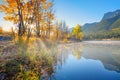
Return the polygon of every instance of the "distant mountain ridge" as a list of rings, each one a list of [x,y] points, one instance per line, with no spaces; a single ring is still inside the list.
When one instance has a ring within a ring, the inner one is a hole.
[[[105,13],[102,19],[102,20],[112,18],[120,14],[120,10],[115,10],[117,11]]]
[[[101,21],[99,22],[92,23],[88,23],[82,26],[82,28],[83,32],[87,34],[88,33],[97,33],[103,31],[109,31],[116,28],[120,28],[120,10],[116,10],[116,11],[105,13]]]

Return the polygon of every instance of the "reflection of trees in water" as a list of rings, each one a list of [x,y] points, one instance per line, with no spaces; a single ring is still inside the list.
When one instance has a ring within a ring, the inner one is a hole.
[[[58,45],[57,49],[56,62],[55,70],[57,71],[61,70],[63,63],[64,65],[69,57],[69,55],[73,55],[75,58],[79,60],[81,57],[82,56],[88,59],[92,59],[101,61],[106,69],[109,70],[113,70],[117,72],[120,72],[120,46],[103,45],[87,44],[72,43],[70,44],[62,44]],[[52,75],[50,80],[56,80],[54,75]]]
[[[109,70],[113,70],[117,72],[120,72],[120,46],[110,45],[99,45],[101,44],[97,45],[93,45],[89,44],[91,45],[84,45],[83,52],[82,56],[88,59],[100,60],[103,64],[106,69]]]
[[[120,46],[112,45],[108,44],[110,45],[106,45],[96,44],[98,45],[94,44],[84,44],[74,43],[70,44],[62,44],[58,46],[58,50],[57,61],[57,65],[60,65],[56,67],[60,67],[57,69],[61,69],[62,64],[65,64],[66,60],[68,59],[69,55],[75,55],[73,56],[77,58],[75,59],[80,59],[81,57],[82,56],[88,59],[100,60],[103,64],[106,69],[109,70],[113,70],[119,72],[120,72]]]
[[[69,47],[66,45],[62,45],[64,44],[58,46],[57,59],[57,67],[60,69],[63,63],[64,65],[66,61],[67,58],[68,60],[69,52]]]
[[[56,50],[57,52],[56,56],[55,67],[54,65],[55,72],[61,70],[62,69],[62,65],[66,63],[66,62],[69,57],[69,55],[73,55],[75,58],[79,60],[81,58],[82,50],[82,45],[80,44],[73,43],[71,44],[62,44],[58,45],[57,49]],[[51,80],[56,80],[54,75],[52,75],[48,78]]]
[[[62,64],[65,64],[66,63],[66,61],[68,59],[69,55],[74,55],[77,59],[80,59],[81,58],[81,53],[82,53],[82,45],[79,44],[79,45],[73,43],[72,44],[62,44],[58,46],[58,54],[57,54],[57,65],[58,65],[58,67],[61,67],[62,66]],[[60,68],[59,69],[60,69]]]
[[[79,60],[81,58],[82,48],[83,50],[82,45],[79,44],[79,45],[74,44],[74,48],[71,49],[74,56]]]

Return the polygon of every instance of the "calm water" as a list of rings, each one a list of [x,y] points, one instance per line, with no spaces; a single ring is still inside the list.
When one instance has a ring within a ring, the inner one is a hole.
[[[92,42],[73,43],[69,44],[60,44],[58,47],[58,59],[56,67],[55,66],[56,71],[54,75],[52,76],[52,80],[120,80],[120,42],[94,42],[90,41]]]

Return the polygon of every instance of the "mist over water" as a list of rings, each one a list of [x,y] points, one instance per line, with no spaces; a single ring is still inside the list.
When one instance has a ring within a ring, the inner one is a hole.
[[[91,41],[87,41],[87,42],[76,43],[66,44],[60,44],[58,47],[58,59],[56,67],[55,66],[56,71],[54,75],[54,79],[57,80],[120,80],[120,42],[118,41],[112,42],[108,41],[104,42]]]

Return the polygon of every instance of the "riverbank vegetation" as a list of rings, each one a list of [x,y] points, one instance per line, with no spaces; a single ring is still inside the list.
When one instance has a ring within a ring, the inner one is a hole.
[[[1,80],[39,80],[43,78],[48,78],[54,71],[53,66],[55,63],[55,58],[56,54],[55,49],[55,44],[52,44],[50,41],[49,45],[47,41],[46,45],[44,44],[43,43],[41,40],[37,39],[31,44],[27,44],[19,43],[19,45],[12,43],[14,44],[10,44],[14,46],[9,46],[5,52],[1,53],[0,60],[0,74]],[[9,51],[9,53],[4,53],[7,51]],[[47,48],[46,46],[47,44]]]
[[[87,34],[89,33],[85,34],[84,35],[84,39],[86,40],[90,40],[101,39],[99,40],[105,39],[116,40],[120,40],[120,28],[114,28],[116,29],[112,29],[111,31],[103,31],[95,33],[91,33]]]
[[[6,0],[0,5],[0,12],[4,13],[5,14],[4,19],[13,23],[15,24],[7,34],[10,36],[8,36],[4,35],[6,34],[4,30],[1,27],[0,30],[0,40],[0,79],[3,80],[38,80],[49,79],[49,78],[54,72],[54,65],[56,64],[57,52],[57,43],[62,42],[69,42],[69,40],[71,37],[75,38],[74,36],[78,36],[76,38],[82,40],[82,37],[80,37],[81,33],[78,32],[81,31],[80,26],[77,26],[73,31],[73,36],[69,31],[69,29],[65,21],[60,21],[60,22],[55,20],[55,16],[53,8],[54,4],[53,0]],[[74,30],[78,29],[79,30],[75,31]],[[8,37],[9,37],[12,39],[8,39]],[[9,41],[4,41],[7,39]],[[79,33],[79,37],[78,35]]]

